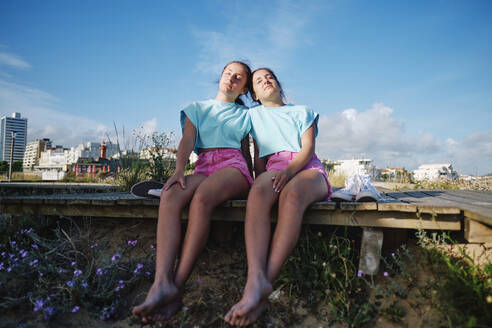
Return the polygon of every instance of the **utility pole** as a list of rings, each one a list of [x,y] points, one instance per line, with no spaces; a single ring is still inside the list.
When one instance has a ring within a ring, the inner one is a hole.
[[[13,161],[14,147],[16,132],[17,131],[12,131],[11,146],[10,158],[9,175],[9,182],[11,182],[12,172]]]

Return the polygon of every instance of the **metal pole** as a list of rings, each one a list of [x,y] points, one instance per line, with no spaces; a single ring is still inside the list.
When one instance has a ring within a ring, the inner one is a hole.
[[[11,149],[10,158],[9,175],[9,182],[11,182],[12,173],[13,157],[14,149],[14,145],[16,133],[15,131],[12,131]]]

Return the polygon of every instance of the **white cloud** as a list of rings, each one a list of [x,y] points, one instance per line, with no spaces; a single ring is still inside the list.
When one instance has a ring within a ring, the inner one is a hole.
[[[0,65],[5,65],[21,69],[27,69],[31,68],[31,65],[25,61],[19,56],[14,54],[4,52],[0,52]]]
[[[152,119],[147,121],[142,124],[142,130],[146,135],[150,135],[156,132],[158,132],[159,128],[159,126],[156,118],[152,118]]]
[[[415,137],[405,132],[405,122],[397,118],[393,109],[381,104],[375,104],[372,108],[361,112],[355,109],[349,109],[327,116],[321,116],[318,124],[319,130],[317,141],[317,152],[321,157],[329,159],[342,159],[362,157],[372,158],[379,168],[390,167],[404,167],[408,169],[414,169],[423,163],[442,162],[448,162],[463,173],[470,173],[470,169],[482,174],[492,172],[492,131],[476,133],[466,137],[459,141],[449,138],[443,142],[436,139],[432,133],[420,131]]]
[[[0,80],[0,113],[3,115],[9,115],[13,112],[20,112],[22,116],[28,118],[28,140],[32,140],[36,138],[50,138],[57,144],[62,144],[65,146],[74,145],[84,141],[94,141],[102,139],[108,129],[98,121],[78,115],[68,114],[57,108],[57,98],[41,90],[9,82],[4,80]]]
[[[447,144],[447,156],[452,160],[453,166],[462,169],[463,173],[478,174],[485,174],[492,173],[492,131],[488,131],[486,132],[476,132],[463,138],[461,142],[454,141],[453,139],[448,139]]]
[[[205,73],[218,74],[226,63],[234,59],[247,60],[255,67],[266,66],[276,69],[280,69],[287,64],[292,49],[308,45],[310,41],[305,39],[302,32],[321,3],[300,3],[292,1],[275,1],[275,2],[256,5],[254,13],[251,9],[251,4],[246,2],[242,3],[224,4],[225,5],[234,6],[233,10],[224,10],[224,22],[220,31],[214,30],[204,30],[199,26],[192,27],[192,33],[200,47],[199,60],[197,66],[198,70]],[[232,12],[242,13],[238,16],[229,14]]]
[[[112,142],[116,142],[116,134],[113,126],[109,127],[105,124],[96,120],[80,115],[69,114],[59,107],[57,98],[41,90],[17,84],[0,79],[0,116],[9,115],[13,112],[20,112],[23,117],[28,117],[28,141],[43,138],[50,138],[55,144],[67,147],[74,146],[82,142],[92,141],[97,142],[110,137]],[[119,129],[118,131],[122,148],[130,148],[136,144],[133,136],[126,131],[123,137],[123,129]],[[142,129],[146,132],[154,132],[158,130],[158,121],[154,118],[142,124]]]

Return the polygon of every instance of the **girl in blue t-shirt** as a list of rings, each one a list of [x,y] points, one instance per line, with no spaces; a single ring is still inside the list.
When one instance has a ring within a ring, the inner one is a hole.
[[[224,319],[231,325],[248,325],[255,321],[267,306],[267,299],[272,290],[272,286],[284,263],[296,244],[300,233],[304,210],[313,202],[328,199],[331,192],[331,187],[324,167],[315,154],[315,137],[317,133],[318,114],[304,106],[284,105],[282,88],[275,75],[270,69],[263,68],[253,71],[251,96],[262,105],[249,110],[252,122],[252,133],[255,143],[255,167],[256,179],[248,195],[245,224],[245,235],[248,265],[248,278],[241,300],[229,310]],[[277,224],[270,246],[270,211],[277,199],[279,204]]]
[[[182,296],[184,284],[191,273],[194,263],[206,244],[210,228],[210,219],[213,209],[218,205],[229,199],[246,197],[252,183],[248,136],[251,126],[247,108],[238,103],[238,97],[249,92],[251,81],[251,71],[247,64],[235,61],[229,63],[224,67],[219,83],[219,90],[215,99],[193,103],[180,112],[183,135],[178,148],[175,173],[167,180],[161,192],[157,226],[156,271],[154,281],[143,303],[133,308],[132,313],[144,322],[163,320],[170,318],[182,307]],[[177,267],[174,271],[175,262],[181,240],[181,216],[183,208],[189,204],[188,224]],[[184,171],[187,160],[194,149],[199,154],[194,174],[185,176]]]

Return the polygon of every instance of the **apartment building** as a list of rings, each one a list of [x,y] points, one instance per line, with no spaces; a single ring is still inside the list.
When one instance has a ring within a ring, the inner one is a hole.
[[[27,118],[22,118],[20,113],[15,112],[10,116],[4,116],[0,118],[0,161],[10,161],[12,148],[12,137],[14,140],[13,161],[22,161],[23,159],[26,148],[27,132]]]

